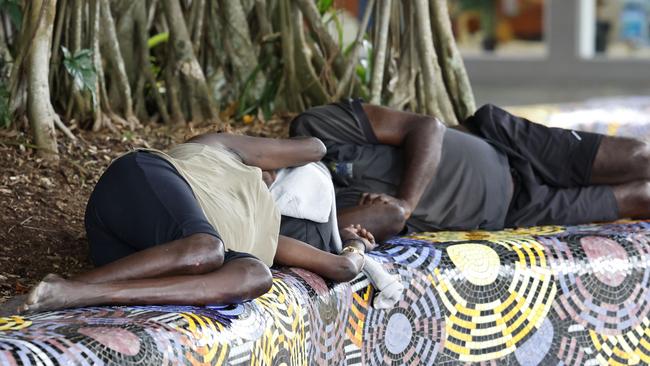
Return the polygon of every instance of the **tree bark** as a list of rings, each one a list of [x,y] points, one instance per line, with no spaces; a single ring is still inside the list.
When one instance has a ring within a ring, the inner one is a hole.
[[[137,45],[137,41],[134,16],[136,7],[142,6],[141,1],[120,0],[119,2],[119,10],[116,14],[116,30],[122,56],[125,62],[125,67],[128,78],[131,84],[132,91],[134,89],[137,81],[136,76],[139,71],[137,59]]]
[[[129,82],[117,37],[114,21],[111,12],[108,0],[101,0],[101,24],[102,28],[101,37],[101,44],[104,50],[104,55],[110,66],[111,75],[113,75],[112,79],[116,89],[120,90],[121,103],[116,104],[123,107],[123,112],[131,128],[135,127],[137,123],[133,108],[131,88]],[[114,101],[111,101],[111,105],[115,105]]]
[[[192,43],[185,23],[182,16],[182,10],[178,0],[162,0],[167,22],[170,30],[170,44],[173,48],[173,56],[174,60],[173,67],[174,74],[179,76],[184,88],[184,94],[189,105],[191,113],[190,119],[199,122],[208,120],[217,121],[218,116],[201,67],[197,60],[193,50]]]
[[[458,123],[447,94],[438,64],[437,56],[435,51],[431,29],[429,11],[426,0],[415,0],[415,13],[417,32],[417,42],[419,58],[422,74],[422,79],[424,99],[424,111],[428,114],[435,116],[443,120],[446,124],[453,125]]]
[[[36,31],[29,45],[30,49],[27,56],[28,81],[27,114],[34,137],[35,144],[39,149],[37,154],[46,161],[50,163],[58,161],[58,152],[54,122],[58,118],[51,104],[49,85],[49,62],[54,21],[56,10],[56,0],[32,0],[30,10],[24,21],[28,30],[35,27]],[[41,9],[44,11],[41,17]]]
[[[371,89],[370,102],[374,104],[381,104],[381,100],[383,84],[386,56],[388,45],[388,36],[391,6],[391,0],[380,0],[379,18],[377,43],[375,45],[373,61],[371,84],[370,89]]]
[[[435,39],[436,48],[438,53],[443,77],[452,101],[457,119],[461,121],[472,115],[476,109],[474,97],[469,79],[461,56],[456,44],[452,30],[449,15],[447,0],[430,0],[430,4],[433,32]]]
[[[295,44],[294,49],[294,54],[290,56],[294,58],[296,65],[296,74],[300,87],[300,93],[304,92],[310,101],[310,105],[319,105],[326,104],[330,99],[330,97],[318,78],[318,76],[314,70],[308,56],[310,52],[304,36],[303,25],[303,18],[295,3],[291,3],[293,16],[291,18]]]
[[[265,79],[262,72],[258,71],[258,56],[252,42],[249,28],[245,13],[241,1],[225,0],[221,2],[223,11],[224,31],[225,35],[224,40],[229,60],[234,69],[240,88],[244,88],[244,85],[256,71],[255,78],[251,81],[251,87],[249,87],[254,98],[260,96],[265,83]]]
[[[423,87],[421,91],[423,95],[424,111],[429,114],[439,116],[440,112],[436,103],[435,76],[434,61],[435,63],[435,52],[430,25],[430,19],[427,5],[425,0],[414,0],[415,22],[418,36],[417,39],[417,46],[419,58],[420,68],[422,72],[422,81]]]
[[[104,76],[100,51],[99,45],[100,13],[100,0],[90,0],[89,18],[89,22],[91,29],[89,36],[92,52],[92,58],[96,73],[96,80],[94,88],[94,97],[92,101],[93,111],[93,131],[98,131],[104,123],[104,118],[101,105],[102,89],[104,80]]]
[[[288,0],[279,0],[280,24],[282,36],[282,52],[284,63],[283,62],[284,72],[283,85],[285,100],[285,107],[290,111],[295,111],[302,110],[300,96],[297,91],[296,68],[294,54],[294,33],[292,24],[290,11],[291,5]]]
[[[345,73],[345,64],[339,47],[326,28],[322,20],[319,12],[314,1],[312,0],[294,0],[307,20],[307,21],[316,34],[319,42],[323,44],[326,54],[326,59],[333,61],[333,68],[338,79]]]
[[[198,54],[200,49],[201,39],[202,39],[204,26],[203,22],[205,18],[206,0],[194,0],[192,4],[191,11],[190,21],[191,31],[191,37],[193,45],[194,52]]]
[[[415,66],[416,62],[415,32],[414,15],[411,2],[404,2],[402,11],[405,21],[404,27],[400,41],[400,49],[397,61],[398,65],[398,79],[388,103],[390,107],[398,109],[403,109],[415,100],[415,86],[417,71]]]

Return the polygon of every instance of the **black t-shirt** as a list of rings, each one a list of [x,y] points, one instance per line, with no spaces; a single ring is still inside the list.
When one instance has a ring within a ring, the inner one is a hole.
[[[420,231],[454,229],[462,230],[477,229],[503,229],[512,190],[512,184],[507,157],[480,138],[452,129],[447,129],[443,141],[441,160],[437,171],[407,223],[410,230]],[[292,123],[291,132],[292,136],[313,136],[322,140],[328,149],[324,161],[333,171],[338,209],[355,206],[363,192],[375,192],[396,195],[402,175],[404,159],[400,148],[379,144],[374,134],[360,103],[356,101],[347,101],[313,108],[298,116]]]

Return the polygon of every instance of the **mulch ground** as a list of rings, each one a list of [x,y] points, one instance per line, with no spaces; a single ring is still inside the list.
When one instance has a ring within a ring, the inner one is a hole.
[[[190,127],[172,128],[157,126],[147,126],[133,131],[122,129],[100,132],[76,131],[79,141],[73,142],[59,135],[60,162],[54,166],[46,166],[31,147],[31,142],[25,133],[18,131],[0,130],[0,303],[17,294],[24,294],[48,273],[56,273],[67,277],[91,268],[83,223],[85,205],[94,185],[111,161],[132,147],[149,147],[164,149],[193,135],[214,130],[210,127],[194,128]],[[273,137],[286,136],[288,127],[287,118],[264,122],[256,121],[246,125],[235,126],[233,131]]]

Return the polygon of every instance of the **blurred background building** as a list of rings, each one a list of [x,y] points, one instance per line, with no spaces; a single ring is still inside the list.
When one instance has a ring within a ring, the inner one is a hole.
[[[549,103],[578,101],[595,97],[627,95],[650,95],[650,0],[448,0],[455,35],[473,84],[478,103],[516,104]],[[345,23],[347,38],[352,39],[356,32],[350,23],[362,16],[366,0],[335,0],[336,5],[352,18]]]

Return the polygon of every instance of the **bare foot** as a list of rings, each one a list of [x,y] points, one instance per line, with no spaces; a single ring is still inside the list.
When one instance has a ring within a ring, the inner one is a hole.
[[[70,281],[68,281],[57,275],[53,274],[49,274],[28,294],[27,299],[19,309],[21,313],[29,313],[45,311],[56,310],[68,307],[73,307],[77,305],[75,300],[76,286]]]

